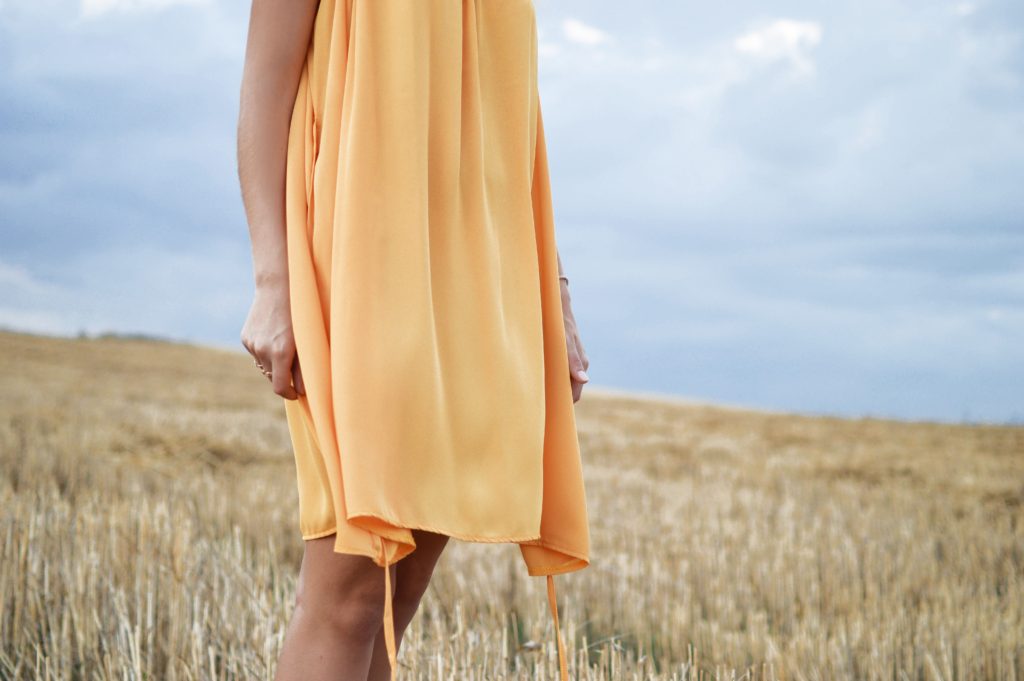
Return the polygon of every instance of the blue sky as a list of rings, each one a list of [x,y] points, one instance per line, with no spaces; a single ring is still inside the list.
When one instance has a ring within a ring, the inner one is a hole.
[[[539,20],[540,72],[558,238],[595,386],[794,411],[920,419],[1024,421],[1024,6],[1019,0],[862,0],[830,3],[739,0],[719,6],[687,0],[535,0]],[[248,4],[218,0],[0,0],[0,326],[61,334],[112,330],[153,334],[236,348],[252,290],[248,237],[235,172],[235,129]]]

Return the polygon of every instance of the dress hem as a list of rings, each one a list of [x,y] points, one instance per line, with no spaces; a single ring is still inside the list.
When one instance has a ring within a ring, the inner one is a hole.
[[[540,535],[512,536],[483,536],[415,524],[398,523],[375,515],[364,514],[358,517],[372,517],[403,529],[416,529],[445,535],[462,541],[482,543],[520,543],[535,542],[541,539]],[[304,540],[319,538],[335,533],[337,528],[326,530],[301,534]]]
[[[441,534],[464,541],[487,543],[515,543],[537,541],[543,537],[539,534],[503,536],[485,535],[477,535],[455,530],[446,529],[415,522],[408,522],[392,518],[376,513],[361,511],[349,511],[348,520],[358,517],[370,517],[396,527],[406,529],[416,529]]]
[[[501,537],[473,535],[461,532],[444,530],[434,527],[393,521],[374,514],[357,513],[353,516],[372,517],[387,522],[392,525],[406,529],[417,529],[442,534],[461,541],[481,543],[513,543],[539,547],[559,552],[571,557],[571,560],[547,570],[533,570],[528,567],[528,575],[533,576],[543,576],[551,574],[561,574],[582,569],[590,564],[589,557],[576,551],[558,545],[543,541],[540,535]],[[331,535],[337,532],[336,527],[326,530],[302,533],[302,540],[310,540]],[[352,553],[374,557],[366,552],[353,549]]]

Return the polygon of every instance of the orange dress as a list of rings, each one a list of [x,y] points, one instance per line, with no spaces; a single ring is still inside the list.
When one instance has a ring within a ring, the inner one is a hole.
[[[284,403],[298,471],[299,528],[304,540],[334,534],[334,551],[371,557],[386,575],[384,630],[394,680],[397,669],[388,566],[416,550],[412,529],[424,529],[466,541],[518,543],[530,576],[546,575],[563,679],[567,678],[564,645],[558,625],[553,575],[582,569],[590,563],[588,521],[562,314],[549,175],[538,88],[536,17],[532,0],[321,0],[292,112],[287,153],[286,194],[287,251],[293,329],[306,395]]]

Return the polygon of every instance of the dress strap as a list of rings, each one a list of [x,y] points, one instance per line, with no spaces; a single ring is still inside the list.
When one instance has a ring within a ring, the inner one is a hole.
[[[391,586],[390,574],[390,570],[386,560],[386,551],[385,553],[384,567],[385,579],[385,598],[383,620],[385,639],[391,672],[390,677],[391,681],[396,681],[397,677],[397,656],[395,640]]]
[[[554,581],[554,575],[548,573],[547,578],[547,591],[550,608],[553,618],[557,642],[561,681],[569,681],[567,666],[565,645],[560,630],[557,609],[557,603],[555,586]]]

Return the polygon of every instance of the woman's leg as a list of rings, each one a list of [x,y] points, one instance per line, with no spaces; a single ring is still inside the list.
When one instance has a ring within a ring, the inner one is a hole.
[[[394,583],[393,609],[394,617],[396,650],[400,644],[402,634],[411,621],[428,586],[436,563],[447,544],[449,536],[420,530],[412,530],[417,548],[406,557],[396,563],[397,573]],[[379,622],[378,631],[373,648],[372,658],[367,681],[390,681],[390,667],[384,637],[383,625]],[[382,568],[376,568],[382,572]]]
[[[305,541],[294,607],[275,675],[275,681],[362,681],[367,678],[376,635],[382,624],[385,585],[383,569],[368,557],[333,552],[334,534]],[[393,590],[397,588],[396,564],[391,566]]]

